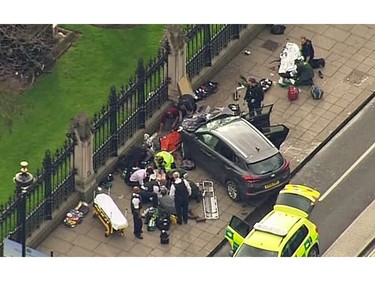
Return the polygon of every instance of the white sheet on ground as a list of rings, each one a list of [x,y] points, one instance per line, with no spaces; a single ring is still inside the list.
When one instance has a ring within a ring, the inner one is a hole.
[[[280,64],[278,73],[296,72],[297,67],[296,66],[295,61],[296,59],[300,59],[304,60],[299,47],[297,44],[288,42],[285,46],[283,50],[280,54]]]

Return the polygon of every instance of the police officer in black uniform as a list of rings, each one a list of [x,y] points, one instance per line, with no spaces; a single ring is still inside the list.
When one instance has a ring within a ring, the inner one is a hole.
[[[182,220],[186,225],[188,222],[188,212],[189,198],[191,195],[191,187],[189,183],[186,179],[181,179],[180,176],[179,172],[175,172],[172,174],[173,178],[173,182],[171,186],[170,192],[170,196],[174,197],[177,219],[178,224],[182,225]]]
[[[133,234],[139,239],[143,239],[142,232],[142,228],[143,224],[142,220],[141,215],[142,202],[140,194],[140,189],[138,186],[134,186],[136,187],[133,187],[133,193],[131,199],[131,209],[133,217],[134,229]]]

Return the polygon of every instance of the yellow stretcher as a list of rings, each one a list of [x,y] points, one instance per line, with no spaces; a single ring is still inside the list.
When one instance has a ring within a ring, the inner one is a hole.
[[[105,235],[107,237],[117,231],[123,236],[124,235],[124,231],[128,226],[128,222],[126,218],[110,196],[104,193],[96,195],[94,199],[93,206],[94,207],[93,214],[94,217],[98,217],[105,227],[106,230]]]

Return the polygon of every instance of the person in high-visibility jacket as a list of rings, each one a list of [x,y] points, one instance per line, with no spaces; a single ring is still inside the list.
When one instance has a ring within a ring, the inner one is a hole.
[[[157,153],[156,153],[154,157],[154,162],[156,169],[160,169],[164,170],[165,173],[169,172],[171,169],[176,168],[175,161],[173,156],[170,152],[166,151],[161,151]]]

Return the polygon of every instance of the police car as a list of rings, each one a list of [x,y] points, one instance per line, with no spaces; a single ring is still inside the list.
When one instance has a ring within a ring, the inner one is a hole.
[[[315,224],[308,219],[316,202],[320,195],[318,191],[306,186],[293,184],[288,184],[280,191],[273,209],[260,221],[255,224],[252,229],[247,223],[235,216],[233,216],[228,227],[226,229],[225,237],[229,242],[232,248],[231,255],[235,257],[288,257],[319,256],[319,237],[318,230]]]

